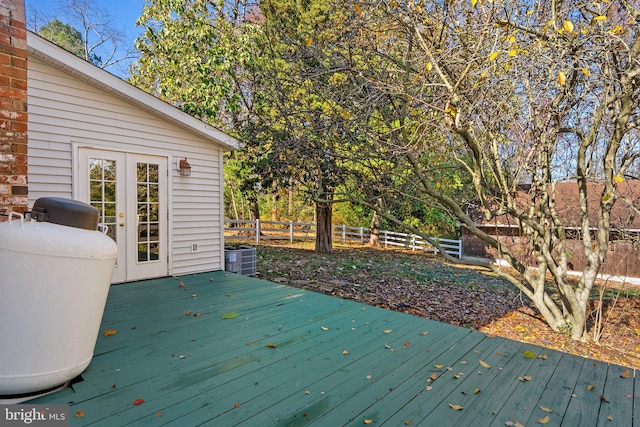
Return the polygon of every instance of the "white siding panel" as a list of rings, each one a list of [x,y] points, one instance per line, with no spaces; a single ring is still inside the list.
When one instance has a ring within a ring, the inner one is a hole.
[[[72,174],[73,170],[74,146],[82,146],[169,157],[170,220],[169,229],[172,242],[169,274],[179,274],[224,269],[222,217],[222,148],[192,132],[170,123],[115,96],[34,57],[29,57],[29,192],[31,203],[37,198],[47,196],[72,197],[74,193]],[[192,176],[183,178],[175,168],[175,161],[187,157],[192,167]],[[192,253],[192,243],[197,243],[199,251]]]

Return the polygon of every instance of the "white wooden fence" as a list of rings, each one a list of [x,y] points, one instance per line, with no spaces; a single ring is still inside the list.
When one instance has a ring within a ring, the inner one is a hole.
[[[225,239],[252,239],[258,244],[263,240],[288,240],[291,244],[295,240],[302,240],[315,238],[315,223],[267,221],[255,220],[225,220]],[[386,247],[391,246],[401,247],[412,250],[423,250],[433,252],[438,251],[434,246],[420,236],[384,230],[379,230],[379,242]],[[333,237],[340,240],[344,243],[349,242],[354,242],[362,244],[368,243],[370,236],[370,229],[362,227],[355,227],[344,225],[333,225]],[[441,246],[448,254],[462,258],[462,240],[431,238]]]

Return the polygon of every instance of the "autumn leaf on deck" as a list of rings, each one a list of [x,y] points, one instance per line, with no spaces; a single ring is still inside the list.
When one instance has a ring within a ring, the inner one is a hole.
[[[330,330],[329,329],[329,328],[323,326],[322,328],[321,326],[321,330],[326,331]]]
[[[525,351],[524,353],[524,357],[527,358],[535,358],[537,357],[535,353],[531,351]]]
[[[463,409],[463,406],[453,404],[449,403],[448,406],[455,410],[459,411]]]
[[[595,387],[595,385],[594,384],[590,384],[587,386],[587,390],[590,391],[592,391]]]
[[[232,312],[224,314],[220,317],[223,319],[232,319],[238,316],[239,315],[235,312]]]
[[[346,350],[343,350],[342,354],[344,355],[348,355],[349,354],[348,350],[344,349]]]
[[[388,334],[392,332],[392,329],[389,329],[382,331],[386,334]]]
[[[410,342],[408,341],[404,342],[404,343],[402,348],[405,349],[409,346],[410,346]]]
[[[550,413],[552,413],[552,409],[542,406],[540,406],[540,409],[545,412]]]
[[[479,364],[485,368],[490,369],[491,367],[490,365],[482,360],[481,361],[480,359]]]
[[[117,334],[117,331],[112,329],[107,329],[103,334],[103,336],[107,337],[113,335]]]
[[[537,420],[537,423],[542,424],[548,424],[550,419],[551,418],[547,415],[541,419]]]
[[[423,332],[419,335],[424,336],[428,335],[429,331],[424,331],[426,332]]]
[[[631,373],[629,369],[627,367],[624,372],[621,374],[620,375],[621,378],[626,378],[624,379],[631,378]]]
[[[76,412],[75,415],[76,418],[84,417],[85,414],[84,411],[80,410]]]
[[[266,347],[272,348],[276,348],[276,344],[271,343],[267,343],[269,344],[266,344]]]
[[[180,281],[178,287],[180,288],[184,288],[185,286],[184,282]]]
[[[372,424],[373,422],[373,420],[371,419],[365,419],[364,422],[364,424]]]
[[[138,406],[144,403],[144,400],[139,398],[137,399],[133,402],[134,407],[135,406]]]

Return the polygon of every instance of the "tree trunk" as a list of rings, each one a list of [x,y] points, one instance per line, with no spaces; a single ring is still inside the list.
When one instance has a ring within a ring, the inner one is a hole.
[[[249,208],[250,220],[253,220],[260,219],[260,215],[258,201],[257,197],[253,196],[250,196],[248,201],[249,203]]]
[[[374,211],[371,221],[370,228],[371,230],[369,242],[369,245],[375,247],[380,246],[379,238],[380,228],[379,230],[380,224],[380,218],[377,212]]]
[[[271,220],[275,222],[278,221],[278,206],[277,208],[278,199],[277,194],[273,194],[272,197],[272,201],[273,205],[271,211]]]
[[[289,180],[288,195],[288,212],[287,214],[289,219],[291,220],[293,219],[294,201],[294,182],[292,176]]]
[[[230,197],[232,202],[232,206],[234,214],[234,219],[238,220],[240,219],[238,211],[237,204],[233,188],[230,188],[229,193],[230,193]]]
[[[332,253],[332,204],[325,202],[316,202],[316,238],[315,253]]]

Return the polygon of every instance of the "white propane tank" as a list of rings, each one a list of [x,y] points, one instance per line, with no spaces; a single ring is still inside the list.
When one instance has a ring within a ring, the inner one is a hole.
[[[0,395],[7,396],[33,393],[58,386],[73,379],[85,370],[92,359],[113,272],[117,251],[115,242],[98,229],[98,211],[92,206],[72,200],[59,198],[42,198],[35,201],[30,220],[17,213],[10,214],[9,221],[0,224]]]

